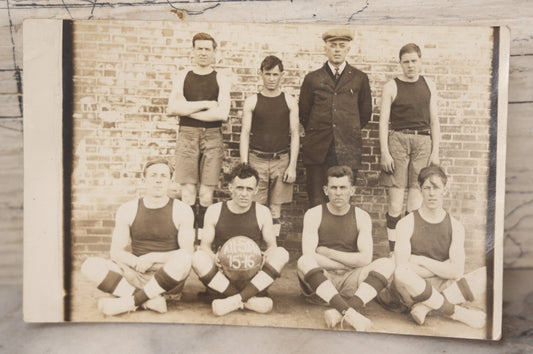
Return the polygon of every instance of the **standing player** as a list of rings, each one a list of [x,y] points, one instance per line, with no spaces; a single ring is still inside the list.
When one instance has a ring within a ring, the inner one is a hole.
[[[402,75],[386,83],[383,89],[379,128],[382,173],[380,177],[382,185],[388,187],[389,195],[389,204],[386,216],[387,228],[390,250],[393,251],[396,238],[395,228],[402,215],[405,188],[408,188],[407,205],[407,213],[419,209],[421,202],[421,195],[417,181],[419,170],[431,164],[439,165],[439,149],[440,129],[439,120],[437,116],[437,98],[435,84],[420,74],[421,70],[421,52],[419,47],[412,42],[402,47],[399,54]]]
[[[176,166],[175,179],[181,186],[182,200],[196,210],[195,221],[197,227],[202,228],[203,216],[207,207],[212,204],[214,189],[218,183],[223,157],[223,144],[221,128],[222,122],[227,120],[230,108],[230,82],[226,77],[213,69],[217,44],[213,37],[205,33],[198,33],[192,38],[194,67],[191,71],[179,73],[173,83],[172,91],[170,95],[167,114],[179,116],[179,132],[176,147]],[[198,197],[200,203],[195,207],[198,183],[199,184]]]
[[[232,176],[229,188],[231,195],[231,200],[214,204],[208,208],[205,216],[204,231],[199,250],[194,253],[192,264],[194,270],[205,285],[217,294],[218,299],[211,302],[214,315],[221,316],[236,310],[244,308],[262,313],[266,313],[271,311],[273,303],[271,298],[264,296],[266,290],[280,274],[281,270],[289,260],[288,252],[284,248],[276,246],[276,238],[273,232],[272,216],[268,208],[260,204],[253,202],[252,198],[257,191],[258,173],[248,165],[239,165],[232,172]],[[246,236],[258,244],[265,243],[264,262],[258,273],[243,282],[233,282],[229,280],[231,274],[224,274],[218,266],[220,255],[215,254],[224,243],[234,236]]]
[[[322,37],[325,43],[325,51],[328,60],[323,67],[306,75],[301,87],[299,102],[300,121],[305,129],[305,135],[302,148],[303,154],[303,162],[306,167],[307,185],[310,206],[320,205],[325,199],[322,189],[326,182],[326,172],[329,167],[337,165],[347,165],[353,170],[354,180],[361,163],[362,149],[362,141],[361,130],[370,119],[372,111],[371,92],[367,75],[346,62],[346,57],[350,50],[350,43],[353,39],[353,35],[348,29],[333,29],[324,33]]]
[[[245,100],[243,111],[242,126],[240,141],[240,149],[241,163],[248,164],[259,172],[258,191],[253,200],[264,205],[269,204],[273,219],[275,235],[279,237],[281,204],[292,202],[293,189],[292,184],[296,178],[296,169],[299,147],[299,127],[297,102],[293,97],[281,91],[280,85],[283,75],[283,65],[280,59],[274,56],[267,56],[262,62],[260,67],[263,87],[260,93],[252,95]]]
[[[118,297],[99,299],[98,309],[107,315],[113,315],[133,311],[140,306],[159,312],[166,312],[166,301],[160,294],[180,295],[186,278],[190,271],[194,240],[193,223],[193,214],[189,206],[178,200],[170,199],[167,195],[167,189],[171,180],[171,168],[167,160],[152,160],[146,164],[143,173],[143,182],[145,189],[144,197],[123,204],[117,211],[110,252],[111,260],[95,257],[88,258],[81,267],[82,274],[98,285],[98,289]]]
[[[376,296],[378,292],[386,286],[393,273],[394,267],[392,260],[388,258],[379,259],[371,263],[373,250],[372,231],[372,222],[367,212],[350,204],[350,198],[354,191],[352,170],[347,166],[334,166],[327,171],[327,184],[324,188],[324,193],[330,198],[328,202],[310,209],[305,213],[302,237],[302,256],[298,261],[298,277],[305,297],[318,297],[334,308],[325,312],[326,327],[333,328],[343,320],[358,331],[365,331],[370,324],[370,320],[357,312]]]
[[[395,250],[396,269],[394,275],[394,284],[400,295],[404,304],[411,308],[411,315],[418,324],[423,324],[427,313],[431,310],[438,310],[447,317],[464,323],[472,327],[479,328],[485,324],[485,313],[455,305],[467,300],[475,300],[485,289],[486,268],[481,268],[474,273],[477,275],[463,277],[465,262],[465,251],[464,247],[465,231],[461,223],[443,209],[443,198],[447,190],[447,177],[440,167],[432,166],[421,169],[417,178],[422,191],[422,204],[420,208],[400,220],[397,226],[398,241]]]

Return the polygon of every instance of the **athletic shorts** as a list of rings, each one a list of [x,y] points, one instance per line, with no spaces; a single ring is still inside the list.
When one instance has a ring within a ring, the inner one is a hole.
[[[221,128],[208,128],[180,126],[178,136],[176,143],[176,165],[174,177],[176,182],[180,184],[199,184],[209,186],[214,186],[218,185],[224,152],[224,148]]]
[[[348,298],[353,297],[359,286],[361,273],[364,267],[360,267],[352,270],[344,271],[330,271],[324,270],[324,273],[327,279],[330,280],[341,296]],[[298,277],[303,294],[310,302],[318,304],[325,303],[316,293],[312,288],[304,279],[304,275],[298,270]]]
[[[127,265],[123,263],[114,261],[115,264],[118,265],[121,270],[122,276],[126,279],[128,283],[132,285],[138,289],[142,289],[150,279],[154,276],[155,272],[161,268],[165,264],[161,263],[156,263],[150,267],[147,271],[143,273],[139,272]],[[184,287],[185,281],[183,281],[171,290],[166,292],[165,295],[169,295],[174,296],[181,293]]]
[[[259,175],[258,191],[254,198],[255,202],[266,205],[268,201],[271,204],[280,204],[292,202],[293,192],[293,187],[292,183],[287,183],[283,182],[283,176],[289,164],[289,155],[288,153],[280,155],[279,158],[273,159],[268,159],[257,157],[254,153],[250,152],[249,157],[249,165],[258,171]]]
[[[432,147],[431,137],[428,135],[420,135],[410,134],[394,131],[390,131],[388,141],[389,150],[394,162],[394,172],[390,174],[382,171],[380,175],[380,183],[382,186],[398,188],[419,188],[418,181],[418,175],[421,169],[428,166]]]

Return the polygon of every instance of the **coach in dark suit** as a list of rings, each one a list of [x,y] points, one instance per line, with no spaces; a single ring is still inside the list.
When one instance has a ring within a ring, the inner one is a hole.
[[[360,167],[362,144],[361,130],[370,119],[372,111],[371,93],[368,78],[366,74],[347,63],[345,59],[350,49],[350,42],[354,39],[351,31],[342,28],[329,30],[323,34],[322,38],[325,43],[325,50],[328,60],[323,67],[306,75],[302,85],[299,100],[300,121],[305,129],[305,136],[303,140],[303,162],[306,167],[307,183],[307,190],[311,207],[323,202],[325,198],[323,187],[326,183],[326,172],[329,167],[336,165],[346,165],[352,168],[355,176]]]

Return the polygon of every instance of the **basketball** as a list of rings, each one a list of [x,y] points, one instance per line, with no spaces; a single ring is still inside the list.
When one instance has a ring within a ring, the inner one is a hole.
[[[263,259],[261,251],[258,245],[251,239],[245,236],[235,236],[226,241],[218,253],[218,257],[224,273],[230,281],[242,281],[251,279],[259,270],[261,268]]]

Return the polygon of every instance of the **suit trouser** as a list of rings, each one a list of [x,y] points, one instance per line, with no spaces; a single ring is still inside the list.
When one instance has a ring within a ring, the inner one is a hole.
[[[328,201],[323,189],[323,188],[327,183],[327,171],[330,167],[338,165],[337,157],[335,151],[334,142],[332,142],[328,150],[324,163],[320,164],[306,165],[306,185],[309,201],[309,206],[310,208]],[[358,169],[352,169],[354,177],[354,182],[355,182]]]

